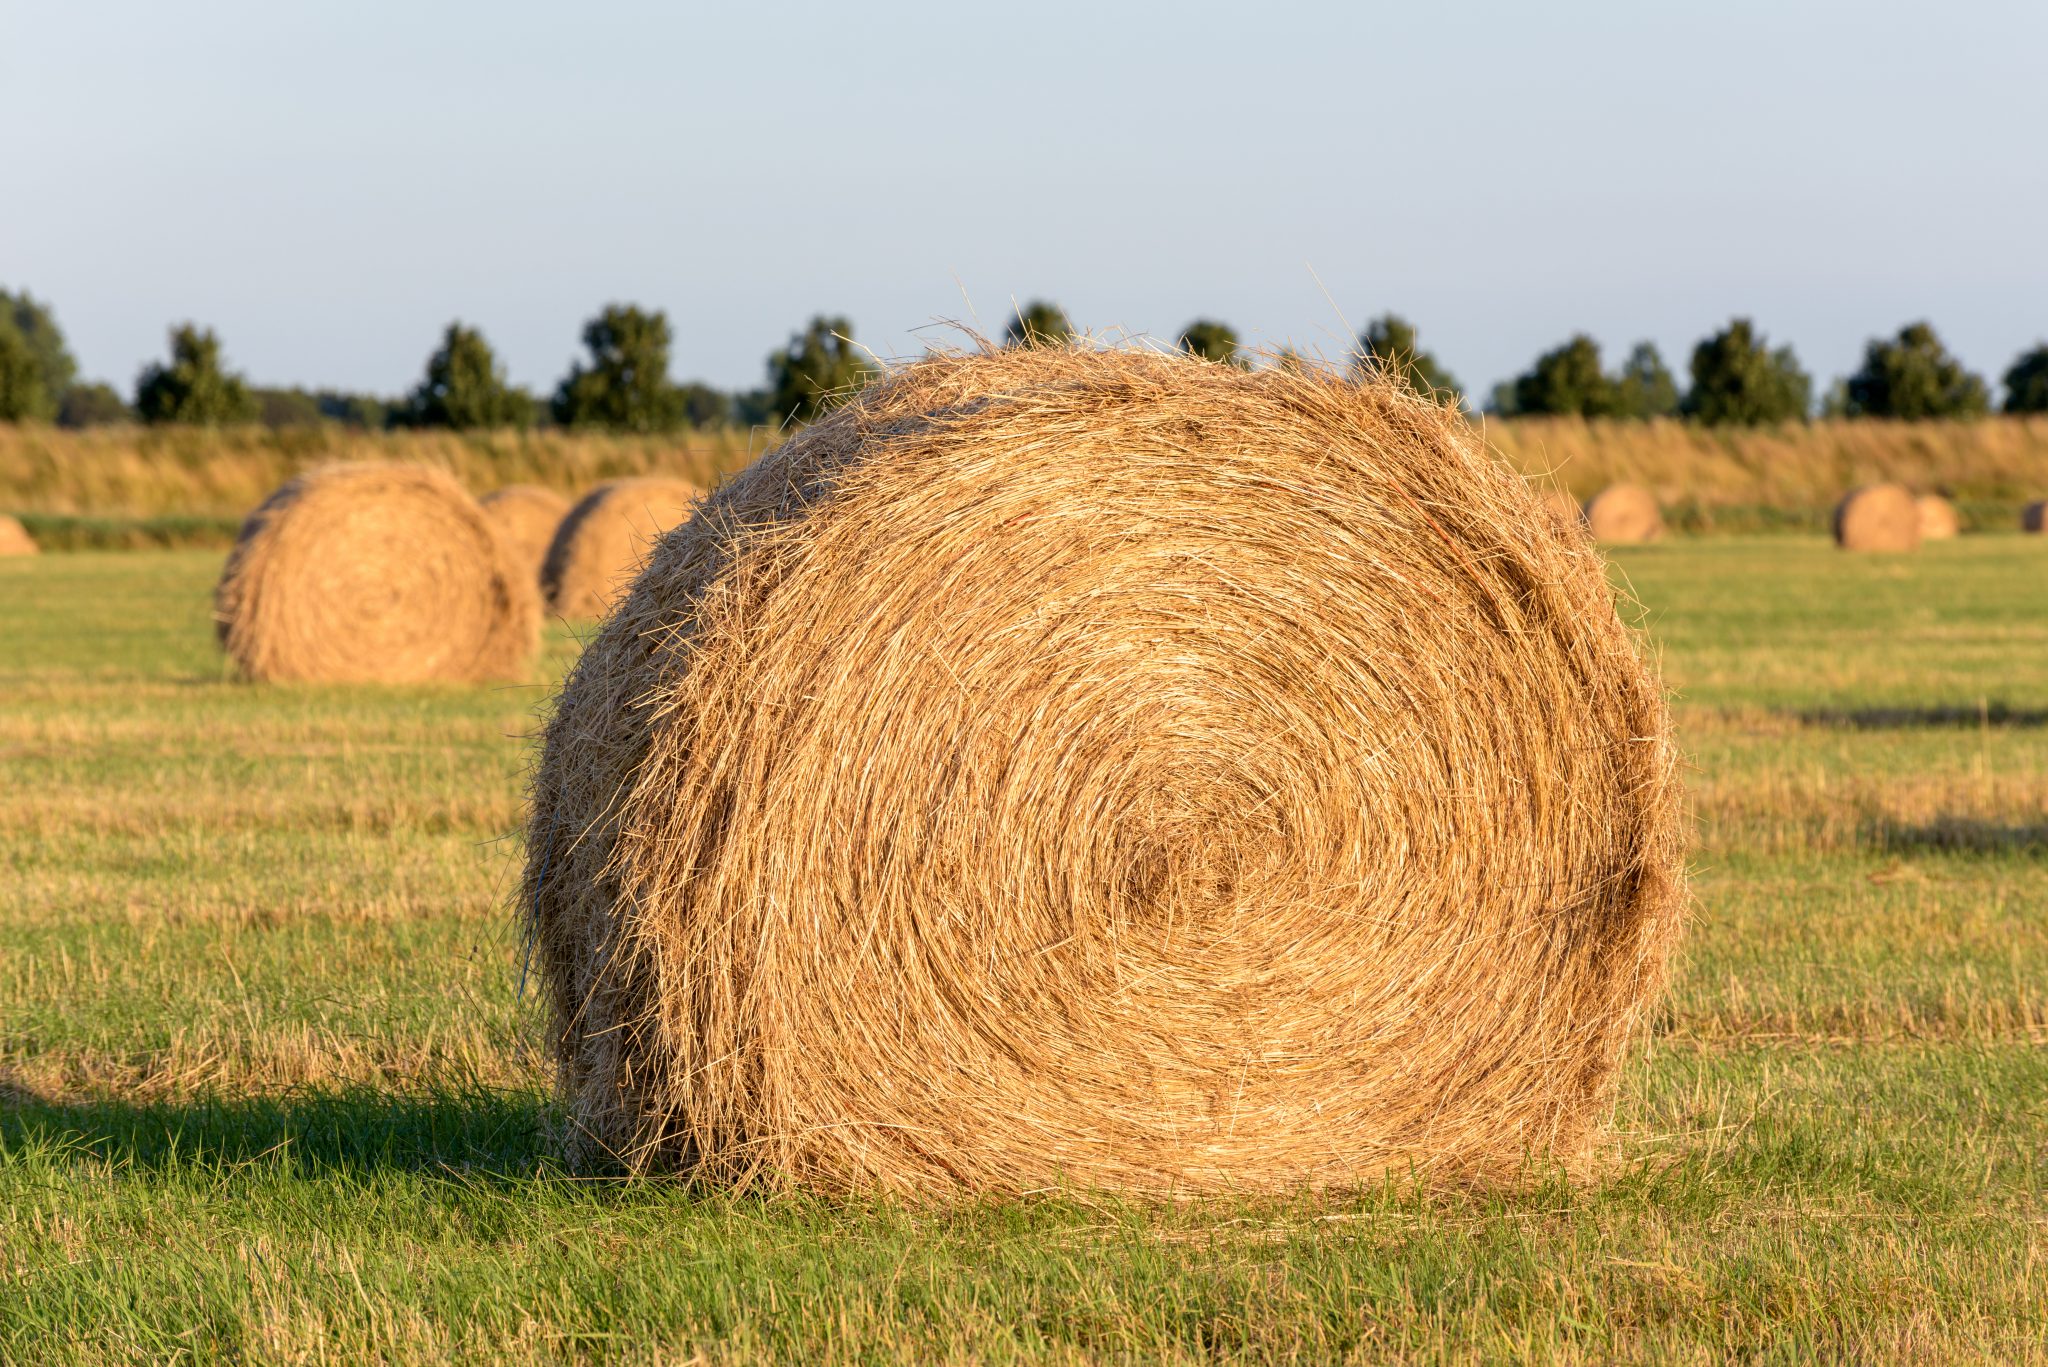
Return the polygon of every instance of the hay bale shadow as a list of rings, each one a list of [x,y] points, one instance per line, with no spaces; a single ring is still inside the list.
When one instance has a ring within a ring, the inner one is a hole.
[[[1961,816],[1940,816],[1928,822],[1911,823],[1882,818],[1866,823],[1862,842],[1876,851],[1898,855],[1933,853],[1958,854],[1989,854],[2048,859],[2048,820],[2004,822]]]
[[[1959,729],[1990,727],[2009,729],[2035,729],[2048,727],[2048,709],[2015,707],[2001,700],[1969,705],[1894,706],[1851,709],[1822,708],[1802,710],[1792,714],[1805,726],[1854,730]]]
[[[0,1148],[53,1147],[122,1168],[151,1172],[198,1167],[226,1168],[261,1162],[308,1178],[401,1171],[509,1185],[562,1174],[550,1144],[550,1106],[541,1094],[472,1090],[398,1094],[367,1088],[297,1092],[267,1096],[207,1096],[178,1100],[135,1102],[118,1099],[64,1099],[47,1097],[11,1078],[0,1077]]]

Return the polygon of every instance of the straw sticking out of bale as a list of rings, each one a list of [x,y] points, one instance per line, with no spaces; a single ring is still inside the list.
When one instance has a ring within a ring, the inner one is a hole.
[[[1615,544],[1635,544],[1653,541],[1663,534],[1663,522],[1656,500],[1648,490],[1636,485],[1622,484],[1608,487],[1587,503],[1585,510],[1586,522],[1593,537],[1600,542]]]
[[[611,481],[592,490],[560,521],[542,567],[542,584],[550,609],[561,616],[576,618],[602,616],[625,591],[662,534],[686,520],[698,491],[686,481],[655,476]]]
[[[1924,541],[1954,539],[1960,534],[1960,521],[1955,508],[1946,498],[1936,494],[1924,494],[1915,499],[1920,539]]]
[[[570,509],[570,502],[558,493],[540,486],[521,484],[498,489],[482,497],[478,502],[504,543],[513,562],[525,569],[537,585],[546,555],[557,529]]]
[[[317,469],[281,485],[245,522],[216,591],[216,624],[223,647],[245,677],[262,681],[407,682],[523,678],[538,647],[538,593],[529,575],[511,562],[481,509],[453,479],[437,470],[393,465],[343,464]]]
[[[1585,1163],[1627,1041],[1657,996],[1683,913],[1682,826],[1669,717],[1587,540],[1561,531],[1457,415],[1396,386],[1307,373],[1252,373],[1154,353],[1032,349],[920,361],[756,461],[665,540],[566,683],[534,783],[524,893],[577,1161],[735,1184],[941,1196],[1068,1184],[1167,1193],[1343,1185],[1416,1169],[1513,1178],[1529,1154]]]
[[[39,554],[39,547],[21,523],[10,515],[0,514],[0,557],[25,556]]]
[[[2026,533],[2037,534],[2048,532],[2048,500],[2039,500],[2028,504],[2023,508],[2021,518],[2021,530]]]
[[[1839,502],[1833,515],[1833,531],[1836,544],[1847,551],[1896,552],[1915,550],[1921,541],[1921,513],[1912,493],[1897,484],[1877,484],[1854,489]]]

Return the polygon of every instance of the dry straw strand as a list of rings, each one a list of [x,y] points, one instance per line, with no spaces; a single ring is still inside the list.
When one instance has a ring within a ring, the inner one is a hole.
[[[1854,489],[1841,500],[1833,514],[1833,536],[1839,548],[1856,551],[1899,552],[1917,549],[1921,539],[1921,510],[1915,498],[1905,487],[1895,484],[1875,484]]]
[[[1661,513],[1655,498],[1648,490],[1638,485],[1618,484],[1604,489],[1586,504],[1585,517],[1590,532],[1597,541],[1613,544],[1641,544],[1660,538],[1664,529]]]
[[[507,548],[512,560],[526,570],[537,585],[547,552],[557,529],[570,510],[570,500],[553,490],[530,484],[517,484],[498,489],[483,496],[478,502]]]
[[[1590,1163],[1626,1044],[1657,997],[1684,917],[1683,816],[1667,707],[1585,536],[1563,528],[1458,415],[1391,383],[1229,367],[1142,350],[1047,349],[934,357],[900,369],[750,466],[667,538],[564,685],[534,782],[522,903],[549,995],[558,1075],[576,1162],[749,1186],[944,1198],[1066,1185],[1174,1195],[1348,1185],[1419,1170],[1512,1180],[1531,1162]]]
[[[687,519],[699,492],[694,485],[678,479],[650,476],[606,482],[587,493],[559,523],[541,570],[543,590],[552,611],[567,618],[602,617],[624,593],[662,535]]]
[[[39,547],[20,521],[10,515],[0,514],[0,557],[25,556],[39,554]]]
[[[241,673],[256,681],[378,682],[481,681],[524,678],[537,650],[540,610],[533,578],[511,561],[482,510],[448,474],[424,467],[342,463],[317,469],[287,481],[246,519],[216,590],[215,613],[218,637]]]

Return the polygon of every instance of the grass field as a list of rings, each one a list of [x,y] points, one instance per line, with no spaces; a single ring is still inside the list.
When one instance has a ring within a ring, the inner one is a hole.
[[[473,691],[250,688],[228,682],[211,640],[207,599],[218,555],[191,551],[50,555],[0,568],[0,1359],[23,1362],[476,1360],[890,1361],[1931,1360],[2048,1361],[2048,543],[2012,536],[1971,537],[1901,558],[1843,557],[1815,538],[1679,540],[1617,555],[1676,688],[1698,822],[1698,919],[1666,1011],[1626,1073],[1610,1175],[1576,1190],[1546,1177],[1512,1197],[1442,1188],[1165,1209],[1073,1196],[945,1211],[724,1198],[671,1185],[576,1181],[555,1165],[508,894],[527,741],[548,685]],[[543,675],[555,678],[575,648],[558,636]]]

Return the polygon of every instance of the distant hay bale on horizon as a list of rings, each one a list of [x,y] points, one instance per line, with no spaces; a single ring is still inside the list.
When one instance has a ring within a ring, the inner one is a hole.
[[[1656,499],[1648,490],[1634,484],[1616,484],[1602,490],[1585,505],[1584,516],[1588,529],[1595,540],[1610,544],[1639,544],[1656,540],[1663,534],[1664,525]]]
[[[1902,485],[1886,483],[1863,486],[1849,492],[1835,508],[1832,525],[1835,543],[1845,550],[1875,552],[1902,552],[1917,549],[1921,539],[1921,512],[1915,497]]]
[[[558,492],[538,485],[518,484],[496,489],[479,499],[479,504],[504,542],[514,561],[528,569],[537,586],[546,556],[557,528],[570,511],[570,501]]]
[[[541,581],[550,611],[566,618],[602,617],[624,593],[662,535],[687,519],[699,491],[686,480],[648,476],[615,480],[597,486],[576,503],[559,524],[542,565]]]
[[[32,556],[40,553],[40,548],[21,522],[11,515],[0,514],[0,557]]]
[[[1960,519],[1954,506],[1947,498],[1932,493],[1920,495],[1915,499],[1920,539],[1924,541],[1955,539],[1961,532]]]
[[[293,478],[270,495],[245,521],[215,592],[215,620],[222,646],[244,676],[254,681],[398,683],[523,679],[537,651],[540,616],[536,584],[510,558],[480,507],[448,474],[425,467],[353,462],[324,466]]]
[[[2037,500],[2026,505],[2022,510],[2020,526],[2023,532],[2033,534],[2048,533],[2048,500]]]
[[[1513,1182],[1553,1161],[1587,1171],[1628,1043],[1656,1002],[1685,916],[1685,827],[1669,712],[1589,540],[1565,532],[1457,414],[1386,382],[1232,368],[1154,352],[1043,348],[930,358],[902,367],[756,461],[668,536],[565,683],[534,781],[522,897],[533,960],[545,980],[572,1163],[750,1187],[939,1198],[1064,1186],[1174,1195],[1351,1186],[1423,1171]]]

